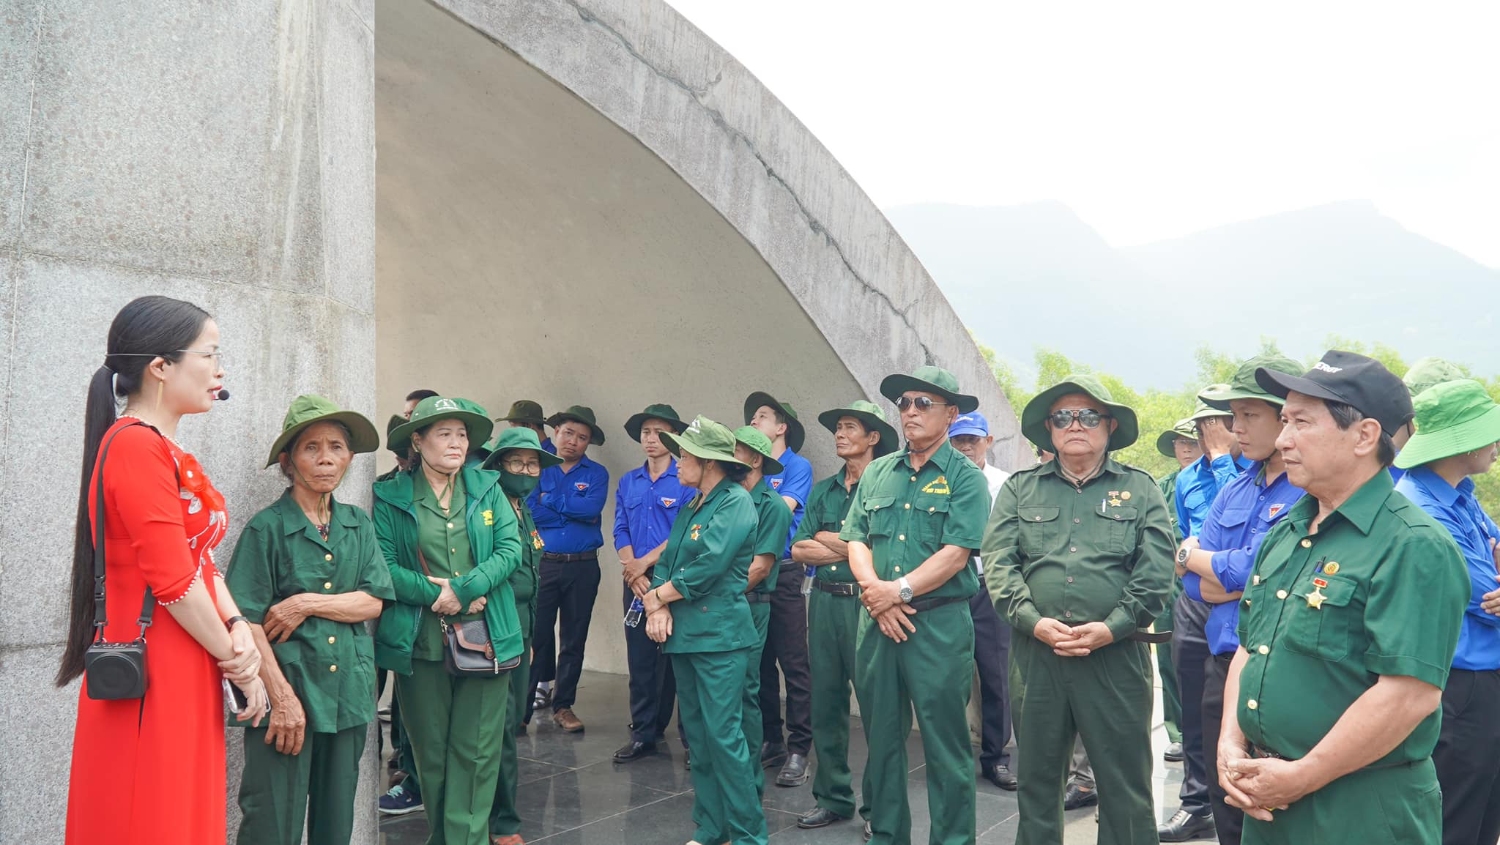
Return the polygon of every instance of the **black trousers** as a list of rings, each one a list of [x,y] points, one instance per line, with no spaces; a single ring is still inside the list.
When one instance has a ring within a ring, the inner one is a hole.
[[[789,752],[806,756],[811,748],[811,678],[809,664],[807,634],[807,602],[801,591],[804,568],[783,560],[774,575],[778,580],[772,596],[768,636],[760,663],[761,681],[759,694],[764,742],[774,744],[783,743],[783,725],[786,731],[785,743]],[[781,693],[783,677],[786,691],[785,723],[782,718]]]
[[[982,589],[969,600],[975,635],[974,656],[980,684],[982,723],[980,765],[985,772],[995,765],[1010,765],[1010,756],[1006,748],[1011,738],[1012,728],[1009,711],[1008,669],[1012,627],[999,618],[987,590]]]
[[[530,720],[534,707],[535,689],[541,681],[555,680],[552,702],[553,711],[573,707],[582,670],[586,640],[602,574],[597,559],[572,562],[550,562],[544,557],[540,567],[537,601],[537,611],[533,640],[534,659],[531,677],[532,694],[527,705],[526,720]]]
[[[1442,792],[1443,812],[1443,845],[1493,845],[1500,837],[1500,713],[1500,671],[1471,671],[1456,669],[1451,670],[1442,698],[1442,726],[1433,758]]]
[[[670,658],[662,653],[660,645],[650,640],[646,633],[646,623],[644,617],[636,627],[624,626],[629,674],[629,699],[631,719],[630,728],[633,742],[651,742],[664,733],[671,720],[676,696],[676,685]],[[627,611],[635,595],[628,586],[623,586],[622,611]],[[646,575],[649,579],[652,570],[648,569]]]
[[[1205,663],[1211,655],[1206,640],[1205,628],[1211,605],[1192,599],[1184,593],[1178,597],[1173,609],[1173,630],[1172,648],[1182,712],[1180,726],[1183,739],[1184,761],[1184,777],[1180,792],[1181,808],[1194,815],[1205,816],[1212,813],[1204,754],[1204,734],[1202,706]]]
[[[1240,845],[1244,819],[1243,811],[1226,803],[1226,794],[1219,782],[1217,766],[1217,751],[1225,705],[1224,694],[1228,671],[1234,652],[1221,655],[1212,655],[1206,660],[1202,710],[1204,756],[1213,815],[1220,845]]]

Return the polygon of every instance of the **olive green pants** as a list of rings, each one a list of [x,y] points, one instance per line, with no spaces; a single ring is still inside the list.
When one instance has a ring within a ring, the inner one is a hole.
[[[1268,823],[1245,816],[1241,842],[1245,845],[1368,845],[1391,843],[1402,845],[1439,845],[1442,837],[1442,795],[1431,759],[1387,768],[1360,770],[1333,781],[1322,789],[1291,804],[1287,810],[1274,812],[1274,822]]]
[[[448,674],[440,661],[413,660],[411,676],[398,676],[396,689],[421,784],[429,830],[427,845],[489,845],[488,821],[494,802],[501,763],[503,736],[510,724],[510,672],[493,677],[461,678]]]
[[[758,767],[758,749],[753,757],[746,744],[743,725],[743,688],[750,669],[750,648],[726,652],[672,653],[671,657],[677,684],[679,723],[685,728],[691,748],[694,801],[695,841],[708,844],[728,841],[736,845],[765,845],[767,838],[766,820],[756,794],[748,788]]]
[[[362,725],[334,733],[307,732],[299,755],[282,754],[265,742],[267,726],[245,729],[245,757],[239,800],[242,815],[237,842],[261,845],[302,845],[305,819],[308,845],[347,845],[352,835],[355,796],[358,785],[360,760],[365,747],[368,725]]]
[[[809,598],[808,629],[811,687],[811,724],[817,763],[812,790],[817,806],[850,819],[856,810],[849,762],[850,722],[850,694],[854,689],[856,642],[863,607],[858,597],[834,595],[815,588]],[[869,794],[868,773],[861,785],[861,796],[867,800]],[[869,805],[865,803],[859,807],[860,817],[869,818]]]
[[[530,691],[530,654],[532,645],[528,630],[524,638],[520,665],[509,673],[509,692],[508,707],[510,715],[507,720],[502,738],[500,771],[489,821],[489,830],[492,835],[519,834],[521,823],[517,808],[517,795],[519,772],[516,731],[525,717],[527,695]],[[526,619],[524,606],[520,618]]]
[[[966,716],[974,669],[972,616],[967,601],[959,601],[910,616],[917,630],[900,644],[883,635],[868,614],[862,614],[856,647],[857,672],[855,680],[869,747],[864,798],[870,807],[870,820],[875,845],[908,845],[911,841],[911,816],[907,793],[908,762],[905,742],[911,730],[913,710],[920,729],[926,763],[928,800],[931,823],[929,842],[938,845],[972,845],[976,838],[975,760]]]
[[[1082,736],[1094,772],[1100,802],[1098,844],[1103,845],[1157,844],[1157,825],[1152,800],[1152,754],[1150,740],[1153,688],[1151,658],[1146,644],[1134,641],[1113,644],[1084,657],[1060,657],[1042,642],[1018,631],[1011,650],[1011,690],[1018,748],[1018,806],[1020,817],[1016,845],[1055,845],[1063,840],[1063,799],[1077,736]]]

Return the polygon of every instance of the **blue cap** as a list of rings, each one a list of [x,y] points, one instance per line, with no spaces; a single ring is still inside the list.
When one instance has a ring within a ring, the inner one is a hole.
[[[966,435],[976,435],[982,437],[990,435],[987,419],[977,411],[959,415],[947,433],[949,438]]]

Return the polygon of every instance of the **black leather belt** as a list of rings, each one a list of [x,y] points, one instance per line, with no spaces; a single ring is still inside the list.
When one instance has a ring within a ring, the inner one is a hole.
[[[772,599],[772,594],[752,590],[746,592],[744,595],[748,603],[754,604],[757,603],[769,603]]]
[[[574,554],[557,554],[548,552],[544,552],[542,559],[545,562],[568,563],[574,562],[591,561],[597,562],[598,556],[598,550]]]
[[[853,582],[836,582],[821,580],[814,580],[814,587],[823,592],[838,596],[855,597],[859,596],[861,591],[859,585]]]
[[[919,612],[928,611],[942,606],[959,602],[966,602],[970,601],[968,596],[944,596],[946,597],[926,598],[917,598],[908,603],[911,607]]]

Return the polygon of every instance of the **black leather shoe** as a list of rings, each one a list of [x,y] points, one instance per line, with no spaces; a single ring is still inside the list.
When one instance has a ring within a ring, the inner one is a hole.
[[[1018,790],[1018,779],[1005,764],[998,764],[985,770],[983,777],[1002,790],[1013,791]]]
[[[807,767],[808,760],[804,754],[791,753],[787,758],[775,781],[777,787],[795,787],[803,785],[808,780]]]
[[[797,827],[804,829],[815,829],[825,827],[834,823],[847,820],[848,819],[822,807],[817,807],[797,819]]]
[[[1212,815],[1194,815],[1180,808],[1169,820],[1158,827],[1158,837],[1161,842],[1183,842],[1195,840],[1216,838],[1216,829]]]
[[[785,746],[780,744],[773,744],[768,742],[762,744],[760,755],[760,762],[763,768],[776,768],[782,766],[787,760],[787,752]]]
[[[1165,762],[1183,762],[1185,758],[1185,753],[1182,744],[1179,742],[1170,743],[1163,753],[1163,758]]]
[[[628,743],[613,754],[613,761],[620,763],[630,762],[648,756],[652,756],[658,753],[658,746],[653,742],[648,743],[632,741]]]
[[[1064,804],[1064,809],[1069,811],[1097,804],[1098,800],[1097,790],[1085,789],[1070,783],[1067,787]]]
[[[868,820],[864,823],[863,836],[863,841],[867,842],[871,840],[873,835],[871,824]]]

